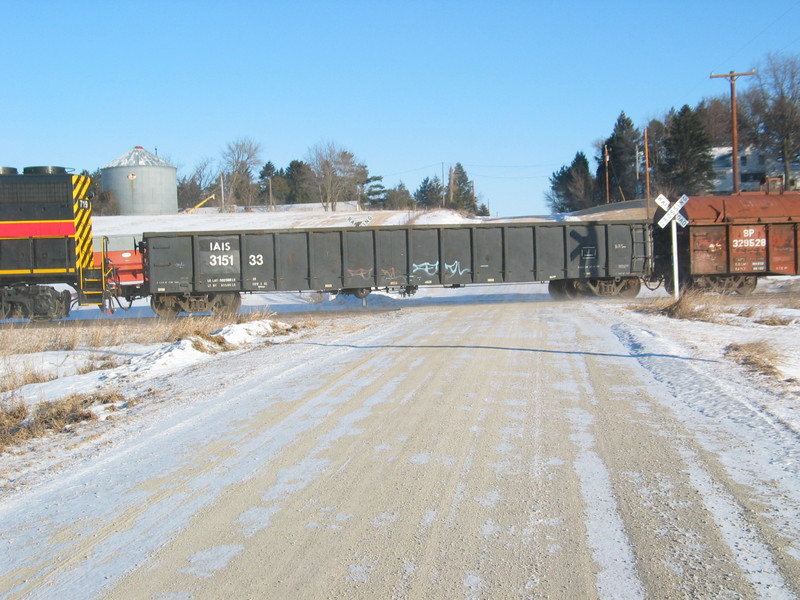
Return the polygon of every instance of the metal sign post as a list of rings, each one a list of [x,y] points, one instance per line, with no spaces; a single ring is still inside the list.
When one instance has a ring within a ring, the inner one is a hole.
[[[688,196],[684,195],[672,205],[664,195],[660,195],[654,200],[662,209],[666,211],[664,215],[658,222],[658,226],[663,229],[671,223],[672,250],[674,298],[678,300],[680,296],[679,285],[678,256],[677,237],[677,225],[684,227],[688,224],[688,220],[679,212],[689,200]]]

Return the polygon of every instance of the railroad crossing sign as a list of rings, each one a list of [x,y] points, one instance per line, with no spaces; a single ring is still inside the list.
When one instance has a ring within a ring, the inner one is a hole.
[[[689,201],[688,196],[684,195],[672,205],[664,195],[660,195],[654,200],[662,209],[666,211],[664,215],[658,222],[658,226],[662,229],[671,224],[672,252],[672,258],[673,268],[672,279],[675,299],[679,300],[679,294],[680,282],[678,268],[678,255],[677,232],[676,223],[685,228],[689,221],[680,213],[681,208]]]
[[[664,195],[660,195],[654,200],[662,209],[666,211],[664,215],[658,222],[659,227],[664,228],[674,219],[681,227],[685,227],[688,225],[688,221],[684,216],[680,214],[680,210],[689,200],[688,196],[684,195],[671,206],[669,201]]]

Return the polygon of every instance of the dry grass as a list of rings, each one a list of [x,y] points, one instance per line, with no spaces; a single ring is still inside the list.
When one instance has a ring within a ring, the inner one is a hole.
[[[195,317],[191,316],[167,320],[82,322],[74,321],[66,321],[52,327],[40,327],[36,323],[21,327],[15,325],[0,327],[0,357],[51,351],[69,351],[118,346],[127,343],[149,344],[161,342],[172,342],[197,336],[209,336],[226,325],[273,318],[274,314],[266,312],[234,315],[233,318],[215,315]]]
[[[793,318],[773,314],[762,317],[753,321],[758,324],[770,326],[784,326],[793,324],[796,320]]]
[[[19,388],[23,386],[31,384],[44,383],[56,379],[58,375],[52,374],[46,374],[35,369],[31,368],[25,368],[23,369],[4,369],[4,373],[0,385],[0,393]]]
[[[648,304],[637,305],[635,309],[651,314],[661,314],[671,318],[689,320],[704,321],[713,323],[720,322],[720,314],[725,311],[724,303],[719,296],[706,295],[699,292],[690,291],[682,294],[677,301],[672,297],[657,299]]]
[[[44,402],[30,409],[21,399],[13,398],[0,402],[0,452],[31,439],[68,430],[73,424],[94,420],[98,417],[89,409],[94,406],[124,402],[125,398],[117,391],[99,392],[91,394],[73,394],[61,400]]]
[[[776,366],[778,356],[772,345],[765,340],[746,343],[731,343],[725,349],[725,356],[731,358],[746,367],[751,371],[774,377],[780,375],[780,372]]]
[[[108,370],[124,364],[123,361],[114,355],[108,356],[101,354],[92,354],[84,365],[78,370],[78,374],[84,374],[100,370]]]
[[[753,320],[757,324],[773,326],[792,325],[797,320],[791,317],[769,313],[770,309],[789,308],[799,308],[800,303],[797,299],[772,296],[762,298],[744,297],[733,295],[720,295],[703,293],[698,291],[691,291],[683,293],[677,301],[670,297],[659,298],[646,303],[639,303],[631,308],[649,314],[659,314],[678,319],[701,321],[713,323],[730,323],[730,317],[735,316]]]

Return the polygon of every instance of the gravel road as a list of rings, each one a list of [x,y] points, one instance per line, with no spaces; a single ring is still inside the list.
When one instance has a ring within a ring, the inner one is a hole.
[[[428,307],[325,324],[306,336],[216,361],[213,374],[203,366],[164,382],[168,394],[181,397],[181,408],[73,474],[57,492],[42,491],[37,558],[3,577],[9,598],[50,598],[54,591],[115,599],[324,598],[795,598],[800,592],[800,565],[796,526],[800,497],[767,468],[759,472],[762,444],[783,444],[789,463],[796,455],[797,438],[771,439],[772,432],[748,426],[746,418],[733,421],[698,410],[654,375],[655,365],[697,383],[716,366],[672,352],[644,352],[630,327],[600,307],[542,302]],[[92,517],[69,525],[51,525],[53,511],[74,502],[86,502]],[[752,465],[735,461],[738,455],[756,456]]]

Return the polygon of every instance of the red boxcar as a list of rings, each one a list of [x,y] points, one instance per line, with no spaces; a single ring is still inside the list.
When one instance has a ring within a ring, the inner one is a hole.
[[[746,292],[755,287],[755,277],[761,275],[797,275],[800,271],[800,194],[794,193],[777,194],[744,193],[734,196],[693,196],[683,209],[689,221],[688,244],[691,277],[696,285],[714,289]]]

